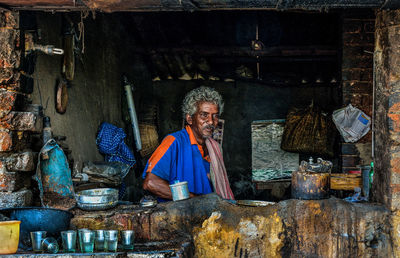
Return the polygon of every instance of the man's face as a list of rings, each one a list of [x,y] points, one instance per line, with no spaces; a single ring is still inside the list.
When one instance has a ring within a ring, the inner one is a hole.
[[[197,108],[197,112],[191,116],[187,115],[186,118],[189,125],[190,125],[196,139],[205,139],[212,136],[214,130],[218,124],[219,116],[219,110],[218,105],[208,102],[199,102]]]

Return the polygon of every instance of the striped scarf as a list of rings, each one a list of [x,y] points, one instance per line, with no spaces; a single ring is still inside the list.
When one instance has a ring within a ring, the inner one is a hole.
[[[208,149],[211,161],[210,167],[210,171],[211,181],[213,185],[214,191],[220,196],[225,199],[234,200],[234,196],[230,187],[225,167],[221,150],[219,144],[215,140],[211,138],[207,138],[206,143],[207,149]]]

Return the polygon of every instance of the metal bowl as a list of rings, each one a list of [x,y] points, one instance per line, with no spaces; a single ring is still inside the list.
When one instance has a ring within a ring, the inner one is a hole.
[[[115,207],[118,203],[118,190],[111,188],[99,188],[97,189],[93,189],[81,191],[76,194],[76,198],[78,207],[84,210],[102,210],[109,209]]]

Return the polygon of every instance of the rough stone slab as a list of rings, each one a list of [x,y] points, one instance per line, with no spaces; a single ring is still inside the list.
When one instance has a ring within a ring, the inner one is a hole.
[[[0,192],[0,207],[5,208],[23,207],[30,206],[32,203],[32,192],[29,190],[21,190],[17,192]]]
[[[13,139],[12,138],[12,132],[2,131],[0,131],[0,152],[8,151],[12,150]]]
[[[21,83],[18,81],[14,82],[10,82],[5,84],[0,84],[0,90],[17,91],[19,91],[21,88]],[[14,80],[16,76],[16,75],[15,73],[14,76]]]
[[[0,152],[4,152],[13,151],[17,152],[25,150],[30,148],[31,144],[30,140],[30,136],[28,132],[20,131],[0,131]]]
[[[0,12],[0,27],[6,27],[16,29],[20,28],[19,27],[19,13],[17,12]]]
[[[41,117],[32,112],[20,112],[12,111],[9,113],[0,120],[0,128],[12,130],[24,131],[41,132],[43,126],[43,122]]]
[[[10,67],[4,68],[5,67],[0,67],[0,84],[7,84],[13,82],[14,74],[14,68]]]
[[[0,93],[0,119],[2,118],[10,112],[14,106],[17,97],[17,93],[15,92],[3,90],[1,90]],[[1,70],[3,69],[0,69],[0,84],[1,82]]]
[[[140,231],[142,224],[138,217],[150,217],[150,239],[142,241],[170,241],[181,236],[193,236],[195,248],[195,257],[240,257],[247,253],[247,257],[336,257],[338,253],[342,257],[392,257],[392,246],[390,218],[391,212],[384,207],[376,204],[358,204],[350,203],[334,198],[323,200],[288,200],[264,207],[251,207],[235,205],[220,198],[214,194],[210,194],[177,202],[160,203],[155,207],[146,209],[135,206],[122,206],[109,211],[97,212],[84,212],[78,209],[74,210],[75,216],[71,221],[71,226],[78,228],[88,227],[93,229],[102,228],[130,229],[136,228],[135,237],[145,235]]]
[[[0,160],[5,164],[8,171],[33,171],[35,168],[35,164],[37,157],[37,153],[29,152],[31,151],[25,151],[27,152],[15,153],[0,153]]]
[[[20,34],[19,30],[11,29],[0,29],[0,47],[1,45],[0,54],[0,68],[18,68],[20,64],[20,58],[21,52],[17,47],[19,46]]]
[[[0,172],[0,192],[8,192],[15,191],[19,190],[22,186],[21,178],[19,174],[17,172],[13,172],[3,171],[5,172]]]

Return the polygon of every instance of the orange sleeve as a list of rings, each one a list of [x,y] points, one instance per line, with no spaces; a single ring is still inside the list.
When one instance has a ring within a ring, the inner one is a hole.
[[[148,162],[148,167],[146,171],[148,173],[150,173],[155,166],[164,155],[175,140],[175,137],[171,135],[166,136],[164,139],[157,149],[154,152],[150,158]]]

